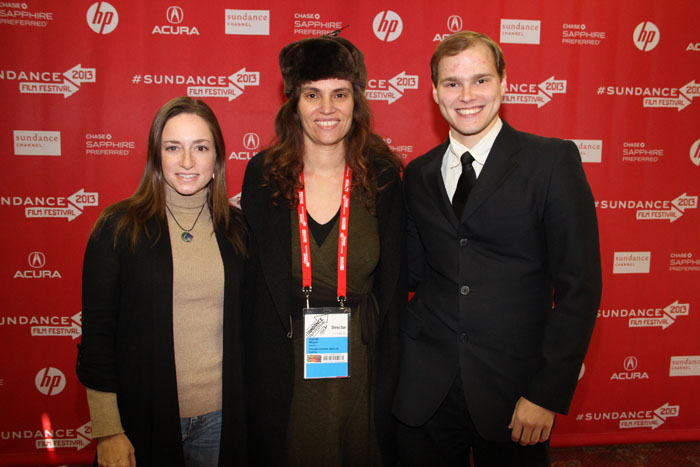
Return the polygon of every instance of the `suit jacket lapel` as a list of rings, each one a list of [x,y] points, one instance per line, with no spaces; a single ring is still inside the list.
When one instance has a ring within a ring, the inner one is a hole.
[[[441,166],[444,154],[449,146],[449,137],[443,144],[433,149],[429,154],[430,160],[426,163],[423,175],[429,193],[434,196],[441,213],[445,216],[455,228],[458,224],[458,220],[452,208],[451,202],[447,194],[441,170]]]
[[[474,187],[470,193],[461,220],[466,219],[473,214],[484,201],[504,182],[508,175],[517,166],[512,156],[519,150],[519,146],[515,130],[503,120],[503,127],[497,137]]]

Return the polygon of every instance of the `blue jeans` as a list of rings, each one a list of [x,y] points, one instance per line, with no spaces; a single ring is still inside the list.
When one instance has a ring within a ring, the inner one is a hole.
[[[221,432],[222,416],[221,410],[194,417],[180,419],[181,423],[182,442],[185,460],[186,467],[216,467],[218,463]]]

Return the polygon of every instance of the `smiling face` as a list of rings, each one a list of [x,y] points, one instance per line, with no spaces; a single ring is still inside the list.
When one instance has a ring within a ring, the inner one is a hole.
[[[195,114],[189,113],[181,113],[169,119],[164,126],[161,139],[161,155],[163,175],[166,183],[182,195],[192,195],[204,190],[213,177],[216,155],[212,133],[204,119]]]
[[[491,50],[485,44],[477,44],[455,55],[446,56],[439,61],[438,68],[437,84],[433,86],[433,96],[443,116],[450,126],[453,137],[470,149],[477,144],[495,124],[506,87],[505,73],[502,79],[498,75]]]
[[[333,148],[343,144],[343,140],[352,126],[354,105],[353,96],[353,87],[350,81],[332,78],[305,83],[301,88],[297,109],[301,122],[304,135],[304,144],[306,149],[321,148]]]

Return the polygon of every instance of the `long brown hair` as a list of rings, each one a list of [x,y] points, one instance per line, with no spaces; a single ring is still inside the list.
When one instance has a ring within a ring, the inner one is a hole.
[[[297,206],[298,198],[299,179],[303,168],[302,156],[304,151],[303,130],[298,112],[301,84],[295,88],[287,101],[282,105],[275,119],[276,139],[267,151],[263,165],[263,177],[265,185],[272,185],[276,190],[272,196],[272,202],[278,205],[280,197],[291,207]],[[367,207],[372,211],[377,191],[383,189],[377,185],[378,174],[374,160],[379,159],[385,162],[378,164],[384,171],[391,168],[402,169],[402,163],[400,157],[392,151],[380,136],[371,131],[372,117],[368,102],[363,91],[357,84],[353,84],[353,121],[350,129],[345,137],[345,158],[353,173],[353,189],[358,188],[363,192],[367,201]]]
[[[115,248],[121,235],[127,235],[131,251],[135,249],[144,230],[147,237],[156,241],[160,238],[162,225],[165,220],[165,182],[162,169],[161,148],[163,128],[170,119],[180,114],[187,113],[199,116],[206,122],[212,134],[216,153],[213,179],[209,182],[207,202],[215,228],[222,228],[225,236],[241,256],[245,253],[245,242],[243,236],[243,221],[239,210],[229,204],[225,173],[226,151],[222,132],[215,115],[209,106],[203,101],[184,96],[172,99],[161,107],[155,116],[150,129],[146,164],[140,183],[133,195],[105,209],[98,219],[93,230],[93,235],[110,219],[117,214],[121,214],[116,223],[114,239]],[[151,218],[156,220],[157,232],[149,232],[146,224]]]

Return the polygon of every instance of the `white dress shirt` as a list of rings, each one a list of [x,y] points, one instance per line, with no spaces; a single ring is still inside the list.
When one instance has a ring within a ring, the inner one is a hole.
[[[450,200],[453,198],[459,178],[462,172],[461,155],[468,150],[474,158],[472,165],[474,169],[476,177],[478,178],[494,143],[503,125],[502,121],[499,117],[491,130],[472,148],[467,148],[453,137],[452,130],[449,133],[450,144],[442,159],[441,171],[446,191]]]

